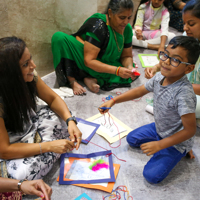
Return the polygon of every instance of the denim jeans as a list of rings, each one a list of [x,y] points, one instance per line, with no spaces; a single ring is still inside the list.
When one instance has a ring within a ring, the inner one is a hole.
[[[157,183],[161,182],[170,172],[181,159],[181,158],[185,156],[186,155],[185,151],[183,154],[177,150],[177,149],[172,146],[165,149],[160,150],[159,152],[155,153],[147,163],[144,168],[143,172],[143,176],[145,177],[148,182],[156,184]],[[151,123],[138,128],[130,132],[127,136],[127,141],[131,147],[140,147],[141,144],[153,141],[158,141],[162,139],[157,133],[156,130],[155,123]]]

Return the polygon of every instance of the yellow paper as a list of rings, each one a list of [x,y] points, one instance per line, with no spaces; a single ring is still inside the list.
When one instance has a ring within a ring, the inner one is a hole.
[[[109,113],[111,117],[112,120],[117,123],[125,129],[127,130],[125,131],[121,133],[120,132],[120,136],[119,138],[119,134],[113,137],[111,137],[106,133],[101,131],[100,128],[98,129],[96,133],[104,137],[108,142],[112,144],[113,143],[124,137],[131,131],[133,130],[115,117]],[[98,118],[99,118],[103,115],[99,113],[100,114],[94,115],[94,116],[87,119],[87,121],[88,121],[92,122]],[[104,115],[108,115],[107,113]],[[108,123],[107,121],[106,123]]]

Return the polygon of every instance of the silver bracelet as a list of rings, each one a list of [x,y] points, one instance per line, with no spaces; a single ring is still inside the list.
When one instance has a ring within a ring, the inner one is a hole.
[[[42,156],[42,150],[41,143],[38,143],[40,147],[40,153]]]

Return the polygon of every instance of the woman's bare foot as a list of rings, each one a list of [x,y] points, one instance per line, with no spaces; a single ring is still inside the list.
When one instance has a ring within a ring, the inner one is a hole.
[[[84,82],[89,89],[91,91],[95,93],[98,93],[100,88],[100,87],[97,83],[97,79],[93,78],[84,78]]]
[[[74,82],[70,84],[73,90],[74,95],[83,95],[81,94],[86,93],[86,90],[78,83],[76,82],[78,81],[74,81]]]
[[[187,155],[190,159],[194,159],[195,157],[192,150],[190,150],[187,154]]]

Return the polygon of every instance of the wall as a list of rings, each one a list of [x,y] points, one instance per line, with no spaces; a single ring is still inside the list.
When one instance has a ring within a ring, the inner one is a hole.
[[[0,19],[1,23],[0,28],[0,37],[12,36],[16,36],[22,38],[26,42],[29,49],[37,66],[38,73],[42,76],[53,71],[54,71],[53,64],[53,59],[51,51],[51,38],[53,34],[57,31],[62,31],[70,34],[76,31],[85,20],[91,15],[96,12],[102,12],[104,11],[109,0],[0,0]],[[137,1],[139,0],[134,0],[135,8],[137,7]]]

